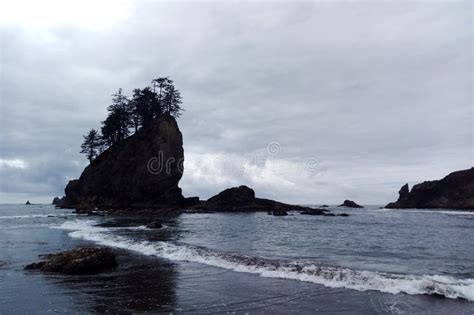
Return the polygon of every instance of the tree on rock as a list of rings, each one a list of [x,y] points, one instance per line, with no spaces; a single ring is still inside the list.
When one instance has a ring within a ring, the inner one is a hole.
[[[133,90],[133,95],[131,99],[124,95],[121,88],[116,93],[112,94],[112,104],[107,108],[108,112],[106,119],[102,122],[100,144],[94,144],[98,146],[94,154],[88,151],[81,153],[86,153],[91,161],[99,154],[106,149],[127,138],[140,129],[140,128],[149,126],[154,120],[166,114],[178,118],[184,111],[181,106],[182,102],[182,98],[180,92],[175,87],[173,81],[167,77],[159,77],[151,81],[151,85],[141,89],[139,88]],[[99,132],[95,131],[95,135],[99,136]],[[81,147],[84,149],[84,143]]]
[[[172,83],[171,84],[167,86],[164,97],[163,102],[163,104],[164,112],[167,113],[176,118],[178,118],[181,114],[183,110],[181,107],[182,102],[182,98],[180,92],[176,89]]]
[[[133,127],[144,127],[149,125],[153,118],[157,117],[155,113],[158,112],[162,112],[159,108],[159,102],[156,95],[150,87],[146,87],[143,89],[135,89],[132,100],[130,101],[132,108],[132,115]]]
[[[127,138],[130,134],[130,130],[133,126],[132,116],[128,98],[122,94],[122,88],[117,93],[113,94],[112,104],[108,108],[109,114],[105,121],[102,122],[102,134],[104,142],[107,146],[111,146],[116,143]]]
[[[91,129],[88,134],[83,136],[84,140],[81,146],[82,149],[80,153],[84,153],[90,162],[91,162],[97,157],[101,150],[102,143],[100,134],[95,129]]]

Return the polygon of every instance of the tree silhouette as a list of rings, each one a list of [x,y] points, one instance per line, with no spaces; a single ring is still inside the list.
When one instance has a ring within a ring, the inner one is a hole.
[[[159,105],[157,100],[156,95],[150,87],[147,87],[143,89],[135,89],[133,97],[131,101],[132,107],[133,105],[133,110],[137,124],[137,127],[141,127],[148,126],[154,117],[155,118],[154,112],[156,112]],[[161,110],[158,111],[161,112]]]
[[[157,116],[161,115],[164,111],[164,106],[163,101],[166,95],[166,92],[169,87],[169,86],[173,85],[173,81],[171,80],[167,77],[159,77],[159,78],[152,80],[153,92],[156,93],[156,97],[158,101],[159,107],[159,112],[155,112],[156,116]]]
[[[142,89],[134,89],[131,101],[122,92],[121,87],[117,93],[112,94],[112,104],[107,108],[108,112],[106,119],[102,122],[101,131],[102,135],[93,129],[84,138],[84,142],[81,146],[82,150],[81,153],[86,153],[89,160],[91,161],[104,150],[118,142],[125,139],[142,127],[146,127],[155,119],[166,113],[176,118],[180,116],[184,110],[181,108],[182,100],[180,92],[176,89],[172,80],[167,77],[159,77],[151,81],[151,87],[148,86]],[[88,139],[86,144],[86,137],[92,137]]]
[[[110,146],[126,138],[130,135],[130,130],[133,126],[133,124],[129,102],[126,96],[122,94],[122,89],[120,88],[118,92],[112,95],[112,104],[108,108],[109,114],[105,121],[102,122],[102,133],[103,139],[106,145]]]
[[[163,107],[165,112],[176,118],[177,118],[182,115],[182,111],[184,111],[181,107],[182,102],[182,98],[180,93],[179,90],[175,89],[174,85],[172,84],[168,86],[167,85],[165,96],[163,102]]]
[[[102,143],[101,142],[101,137],[99,133],[95,129],[91,129],[88,134],[83,136],[83,142],[81,146],[81,150],[82,149],[80,153],[82,153],[86,154],[87,159],[91,162],[97,157],[101,150]]]

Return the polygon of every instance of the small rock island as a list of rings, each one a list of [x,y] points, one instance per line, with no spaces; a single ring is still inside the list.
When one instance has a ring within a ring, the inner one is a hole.
[[[353,201],[349,200],[345,200],[342,204],[337,207],[341,207],[356,208],[362,208],[364,207],[359,205]]]

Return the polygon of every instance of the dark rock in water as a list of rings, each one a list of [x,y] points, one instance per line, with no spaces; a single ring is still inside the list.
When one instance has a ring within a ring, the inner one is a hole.
[[[345,213],[340,213],[342,214],[337,214],[337,216],[344,217],[349,217],[349,214]]]
[[[121,208],[172,207],[181,205],[184,199],[178,184],[182,176],[184,157],[182,135],[174,118],[168,114],[154,120],[148,127],[140,129],[133,135],[109,148],[95,159],[84,170],[79,179],[70,181],[65,189],[66,196],[63,207],[80,208],[91,208],[96,207],[112,209]]]
[[[255,200],[255,192],[250,188],[246,186],[240,186],[227,189],[212,197],[206,201],[206,206],[209,207],[221,208],[225,208],[229,206],[234,207],[244,206],[253,203]]]
[[[61,253],[48,255],[46,260],[30,264],[25,267],[26,270],[33,270],[38,269],[45,272],[55,272],[69,274],[92,274],[116,267],[117,263],[114,255],[110,249],[106,248],[80,248],[74,250],[62,252]]]
[[[342,204],[337,207],[343,207],[358,208],[362,208],[364,207],[357,204],[353,201],[349,200],[345,200],[343,204]]]
[[[449,174],[441,180],[428,181],[415,185],[410,191],[407,183],[399,190],[399,197],[397,201],[388,204],[384,208],[438,208],[459,209],[474,210],[474,168],[458,171]]]
[[[233,211],[236,212],[257,212],[261,211],[266,212],[272,212],[279,209],[283,209],[286,211],[293,211],[291,210],[303,211],[311,208],[294,205],[291,205],[267,199],[260,198],[256,198],[254,190],[246,186],[240,186],[227,189],[209,199],[205,202],[195,207],[195,209],[219,212]]]
[[[163,227],[161,223],[162,222],[157,221],[153,221],[155,222],[152,222],[146,225],[146,228],[153,229],[159,229]]]
[[[30,204],[29,200],[24,204],[27,205],[31,205],[31,202]]]
[[[327,211],[323,209],[309,209],[299,213],[302,215],[317,215],[315,216],[321,215],[325,215],[325,214]]]
[[[278,208],[274,210],[270,213],[274,216],[286,216],[289,214],[282,208]]]
[[[58,197],[54,197],[53,202],[52,200],[52,205],[54,205],[58,207],[61,207],[64,202],[65,198],[65,197],[60,198]]]
[[[327,205],[322,205],[319,207],[324,208],[330,207]]]
[[[325,213],[324,216],[330,216],[332,217],[337,216],[335,214],[331,213]]]

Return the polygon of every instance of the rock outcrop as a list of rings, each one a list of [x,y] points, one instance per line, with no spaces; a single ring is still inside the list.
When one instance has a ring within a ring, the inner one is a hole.
[[[148,207],[167,208],[179,206],[187,200],[182,195],[178,183],[182,176],[184,157],[182,135],[174,118],[168,114],[156,119],[148,126],[139,130],[133,135],[109,148],[95,159],[84,170],[79,179],[70,181],[65,189],[66,196],[61,206],[71,208],[93,209],[97,207],[105,209],[124,208],[144,208]]]
[[[289,214],[283,209],[285,208],[277,208],[272,211],[268,212],[268,214],[270,214],[274,216],[286,216]]]
[[[26,201],[25,205],[31,205],[30,201],[28,199],[27,202]]]
[[[39,262],[30,264],[25,267],[26,270],[40,270],[46,272],[55,272],[67,274],[91,274],[100,272],[117,266],[115,256],[111,250],[107,248],[80,248],[73,250],[63,252],[56,254],[47,255],[47,259]]]
[[[53,202],[52,200],[52,205],[54,205],[58,207],[59,207],[64,203],[65,197],[60,198],[58,197],[54,197]]]
[[[299,211],[310,210],[311,208],[300,206],[287,204],[267,199],[257,198],[256,199],[254,190],[246,186],[240,186],[227,189],[216,195],[210,198],[205,202],[195,207],[196,210],[203,210],[217,212],[256,212],[260,211],[271,212],[292,211],[294,210]]]
[[[341,207],[358,208],[362,208],[364,207],[359,205],[353,201],[349,200],[345,200],[342,204],[337,207]]]
[[[441,180],[428,181],[415,185],[409,190],[408,183],[400,188],[398,200],[385,206],[387,208],[438,208],[474,210],[474,168],[458,171],[449,174]]]

